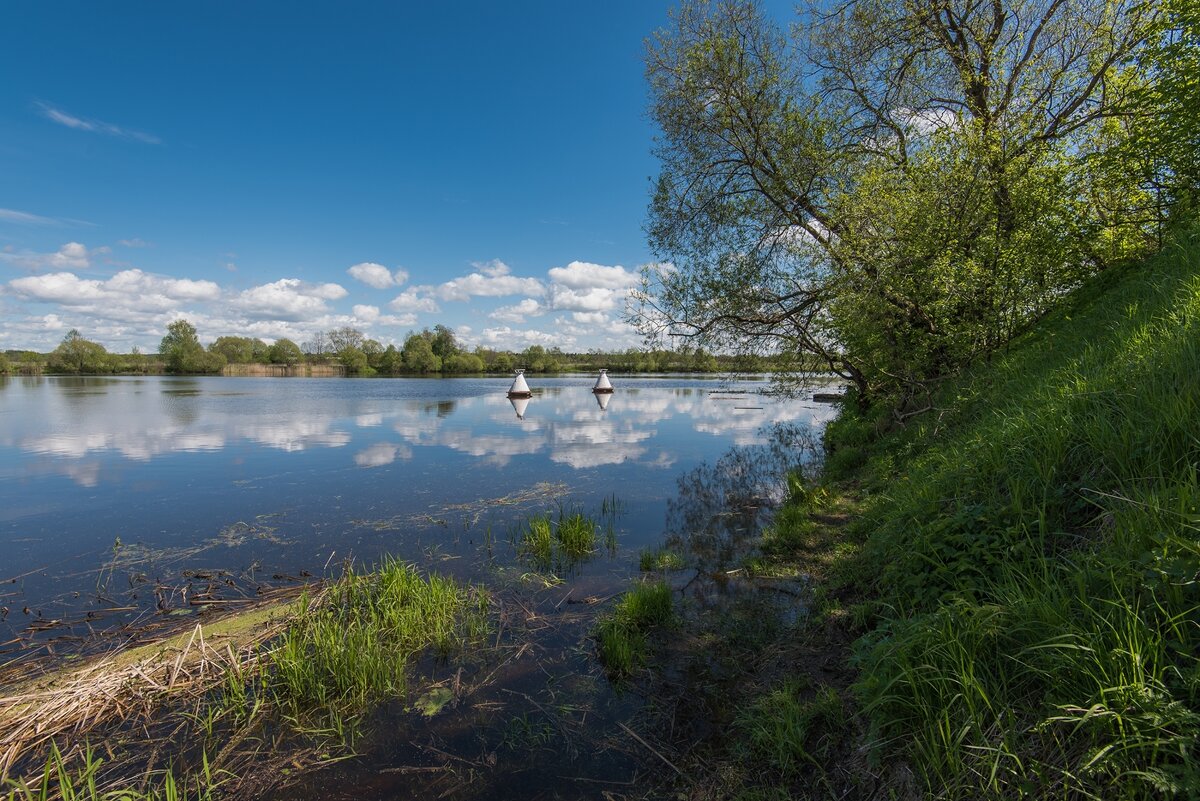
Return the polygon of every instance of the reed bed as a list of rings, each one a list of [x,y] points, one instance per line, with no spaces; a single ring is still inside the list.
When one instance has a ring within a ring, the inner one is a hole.
[[[306,764],[326,764],[348,749],[359,734],[361,717],[377,702],[405,693],[409,661],[430,648],[445,654],[481,637],[489,629],[489,597],[481,591],[438,576],[423,576],[412,566],[389,559],[371,572],[359,572],[349,565],[338,580],[302,590],[300,597],[193,629],[163,643],[105,657],[12,690],[0,700],[0,786],[8,782],[14,801],[65,799],[163,799],[207,797],[215,778],[241,786],[239,775],[283,762],[292,773]],[[112,757],[105,770],[88,745],[90,735],[104,736],[135,722],[149,740],[138,753]],[[155,767],[160,749],[170,752],[169,762],[184,772]],[[41,773],[22,782],[16,775]],[[73,744],[59,752],[63,741]]]
[[[130,653],[117,652],[76,668],[53,673],[15,689],[0,697],[0,777],[8,777],[23,755],[41,750],[65,736],[77,741],[88,732],[103,725],[148,716],[166,699],[194,699],[225,682],[231,672],[242,673],[263,657],[262,645],[280,634],[289,624],[293,615],[288,603],[277,602],[241,615],[243,624],[230,631],[219,622],[212,624],[207,635],[203,624],[154,646],[144,646]],[[82,753],[77,747],[59,756],[69,758]],[[323,599],[319,590],[313,597],[317,605]],[[225,628],[227,633],[214,633],[213,628]]]

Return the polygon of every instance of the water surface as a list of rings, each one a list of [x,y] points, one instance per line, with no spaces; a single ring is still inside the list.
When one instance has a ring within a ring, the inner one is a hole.
[[[121,378],[0,378],[0,661],[26,658],[34,651],[84,649],[96,634],[221,608],[272,587],[335,573],[347,558],[368,564],[390,553],[430,569],[485,583],[501,592],[532,568],[520,559],[514,533],[532,513],[577,509],[594,515],[617,504],[615,547],[582,564],[562,568],[550,594],[520,600],[520,623],[537,647],[478,695],[487,714],[464,709],[444,717],[440,729],[394,723],[407,713],[403,705],[381,711],[383,737],[361,760],[317,779],[302,796],[332,797],[334,787],[347,786],[348,797],[402,797],[426,792],[394,767],[429,755],[419,735],[495,767],[475,790],[493,797],[522,797],[538,758],[521,745],[520,765],[505,769],[505,746],[537,731],[539,711],[571,682],[587,684],[594,704],[578,714],[581,730],[600,731],[627,714],[631,701],[607,690],[585,643],[593,614],[581,600],[609,597],[626,586],[642,548],[689,538],[696,572],[717,568],[776,487],[779,469],[809,456],[798,444],[832,416],[830,406],[766,396],[764,380],[725,381],[684,376],[614,376],[615,395],[597,399],[587,375],[531,379],[535,395],[526,406],[505,398],[506,379],[330,379],[125,377]],[[635,762],[619,753],[572,769],[585,784]],[[560,747],[540,752],[552,772],[566,758]],[[519,713],[511,705],[521,697],[531,699]],[[553,726],[571,727],[569,714]]]

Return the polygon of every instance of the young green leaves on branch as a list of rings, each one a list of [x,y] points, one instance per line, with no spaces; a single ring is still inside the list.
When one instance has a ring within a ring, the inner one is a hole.
[[[647,68],[662,167],[651,205],[648,231],[661,265],[649,270],[636,319],[644,332],[698,337],[703,342],[785,351],[816,358],[857,385],[861,399],[884,394],[915,410],[928,385],[974,359],[994,352],[1085,275],[1152,245],[1151,227],[1137,211],[1147,198],[1115,173],[1093,164],[1105,124],[1137,112],[1140,95],[1122,73],[1144,45],[1158,12],[1153,4],[1091,0],[861,0],[829,11],[811,7],[787,36],[752,3],[687,4],[650,44]]]

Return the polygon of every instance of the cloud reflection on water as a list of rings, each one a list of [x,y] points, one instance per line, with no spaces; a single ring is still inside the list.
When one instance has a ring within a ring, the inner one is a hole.
[[[662,470],[675,464],[678,438],[703,434],[744,446],[764,443],[764,428],[779,423],[818,427],[834,415],[834,407],[753,394],[762,383],[736,385],[741,397],[711,394],[708,381],[697,387],[656,386],[654,380],[626,381],[602,409],[588,388],[558,379],[560,385],[540,388],[519,419],[502,391],[456,397],[427,397],[433,391],[451,395],[469,386],[452,382],[387,381],[316,385],[267,379],[255,384],[229,384],[247,391],[216,392],[227,384],[173,379],[99,382],[82,387],[65,380],[35,385],[22,413],[0,419],[0,449],[16,447],[24,453],[49,458],[52,470],[86,487],[95,487],[113,456],[140,463],[174,453],[210,453],[250,445],[290,453],[355,446],[349,461],[361,468],[376,468],[413,459],[414,449],[446,448],[503,468],[515,459],[540,454],[552,461],[578,470],[631,463]],[[376,394],[361,397],[364,386]]]

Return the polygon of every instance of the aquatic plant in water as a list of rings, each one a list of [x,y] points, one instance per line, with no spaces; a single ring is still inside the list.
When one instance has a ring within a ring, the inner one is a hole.
[[[589,557],[597,551],[597,522],[581,512],[567,512],[560,510],[557,521],[547,513],[531,518],[522,533],[519,548],[521,556],[529,560],[541,570],[548,570],[572,566]],[[615,534],[610,532],[609,540],[615,539]]]
[[[595,631],[601,660],[614,678],[623,678],[631,674],[635,667],[643,662],[648,648],[646,634],[652,627],[670,625],[675,619],[671,588],[664,582],[640,583],[623,595],[610,613],[601,618]]]

